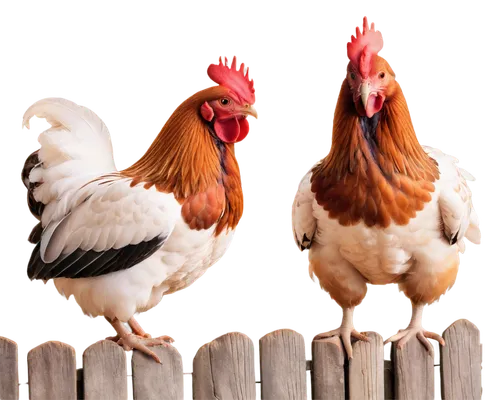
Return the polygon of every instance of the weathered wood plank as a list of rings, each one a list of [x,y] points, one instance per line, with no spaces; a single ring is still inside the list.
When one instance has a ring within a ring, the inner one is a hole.
[[[306,370],[305,347],[303,336],[292,330],[285,329],[275,331],[266,335],[260,339],[260,359],[261,381],[261,392],[263,400],[305,400],[307,395],[306,380]]]
[[[388,360],[384,360],[384,396],[385,400],[393,400],[396,398],[394,394],[394,383],[393,366],[392,361]]]
[[[155,352],[160,358],[163,364],[158,364],[150,357],[138,351],[134,351],[132,358],[132,368],[133,396],[134,400],[183,400],[183,369],[181,356],[175,347],[170,345],[167,347],[158,346],[153,348]]]
[[[312,341],[312,361],[311,380],[312,398],[315,400],[345,400],[345,374],[344,370],[345,360],[345,352],[343,346],[339,337],[336,336],[330,339],[316,340]]]
[[[440,346],[440,358],[441,386],[442,398],[446,400],[479,400],[482,394],[481,381],[481,370],[482,350],[480,342],[480,333],[476,326],[467,320],[463,319],[457,321],[444,331],[443,338],[447,344],[444,347]]]
[[[16,400],[19,398],[18,371],[18,350],[17,345],[15,342],[3,337],[0,337],[0,400]]]
[[[51,341],[43,344],[31,350],[28,355],[29,396],[30,400],[75,400],[77,396],[76,383],[76,362],[74,349],[70,346],[61,342]]]
[[[384,400],[384,365],[383,342],[382,337],[374,332],[366,332],[366,334],[371,340],[370,342],[358,341],[353,344],[353,358],[349,364],[349,375],[348,379],[349,397],[350,400]]]
[[[391,358],[393,362],[395,398],[399,400],[434,400],[434,359],[417,337],[412,337],[402,348],[398,348],[397,343],[392,344]]]
[[[237,332],[224,335],[201,347],[194,358],[193,365],[193,399],[208,400],[255,400],[256,396],[254,357],[254,347],[252,342],[246,335]]]
[[[104,340],[98,342],[87,348],[83,354],[83,364],[84,396],[85,400],[100,400],[104,399],[115,400],[127,400],[127,379],[126,356],[124,350],[117,344],[109,340]]]

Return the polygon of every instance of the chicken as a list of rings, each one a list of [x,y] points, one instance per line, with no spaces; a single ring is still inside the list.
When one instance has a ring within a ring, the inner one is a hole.
[[[160,361],[149,346],[164,345],[173,340],[166,335],[154,340],[143,330],[134,318],[134,314],[146,311],[157,305],[164,295],[186,288],[203,275],[207,269],[222,257],[230,243],[243,211],[243,197],[238,164],[235,157],[234,144],[244,139],[249,131],[248,115],[256,117],[254,88],[243,63],[238,70],[235,57],[230,65],[221,61],[208,67],[208,76],[219,85],[200,91],[186,100],[176,109],[144,156],[128,169],[116,171],[109,133],[103,122],[90,110],[63,99],[51,98],[37,102],[26,111],[22,124],[29,128],[29,120],[35,115],[48,121],[51,127],[39,136],[41,148],[28,157],[22,172],[23,181],[28,190],[28,202],[31,212],[40,221],[28,238],[35,246],[28,264],[29,279],[53,280],[58,291],[67,298],[74,297],[84,313],[92,317],[104,316],[116,330],[117,337],[111,338],[127,350],[137,349]]]
[[[354,308],[361,303],[367,292],[367,283],[378,285],[396,283],[412,303],[413,313],[409,326],[385,342],[399,341],[398,346],[402,347],[413,337],[417,337],[431,353],[433,348],[427,338],[435,339],[444,345],[443,339],[437,334],[424,330],[422,323],[423,306],[435,302],[454,284],[459,264],[459,252],[464,252],[464,237],[474,243],[480,243],[479,222],[471,201],[471,193],[466,181],[474,179],[471,175],[458,167],[456,159],[430,147],[422,147],[417,140],[403,93],[388,62],[377,54],[383,47],[382,35],[364,17],[362,34],[358,27],[347,48],[349,62],[334,114],[332,146],[328,155],[311,169],[301,181],[294,201],[292,215],[295,238],[300,250],[309,249],[309,270],[311,277],[316,276],[322,288],[343,308],[343,320],[338,329],[318,335],[317,339],[339,335],[344,344],[348,357],[352,358],[351,338],[367,340],[366,336],[356,331],[353,324]]]

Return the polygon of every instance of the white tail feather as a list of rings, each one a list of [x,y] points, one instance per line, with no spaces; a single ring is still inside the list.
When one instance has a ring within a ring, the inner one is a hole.
[[[25,113],[23,119],[23,126],[29,127],[29,120],[35,115],[40,118],[45,118],[52,127],[40,135],[39,140],[42,146],[39,155],[47,166],[57,165],[70,159],[86,161],[91,171],[99,170],[103,172],[116,171],[113,159],[112,147],[108,129],[101,119],[90,110],[65,99],[59,98],[48,98],[39,101],[32,105]]]
[[[479,227],[479,219],[477,214],[474,209],[474,208],[471,209],[470,222],[465,237],[473,243],[478,244],[480,244],[481,240],[481,233]]]
[[[116,171],[109,132],[102,120],[90,110],[65,99],[59,98],[49,98],[38,101],[25,112],[23,119],[23,126],[29,127],[29,121],[34,116],[45,118],[51,127],[40,134],[39,139],[41,146],[38,155],[41,164],[32,170],[29,176],[30,182],[41,182],[42,184],[35,189],[34,196],[37,201],[48,204],[55,199],[60,199],[67,193],[76,189],[89,180],[100,175]]]

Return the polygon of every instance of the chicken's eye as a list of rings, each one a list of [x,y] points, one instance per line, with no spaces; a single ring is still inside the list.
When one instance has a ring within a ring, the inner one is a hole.
[[[230,104],[230,100],[227,98],[222,98],[221,100],[220,98],[220,103],[224,106],[226,106]]]
[[[385,77],[385,73],[384,72],[380,72],[379,74],[379,78],[382,79]]]
[[[350,75],[350,76],[353,81],[356,77],[355,73],[351,72]]]

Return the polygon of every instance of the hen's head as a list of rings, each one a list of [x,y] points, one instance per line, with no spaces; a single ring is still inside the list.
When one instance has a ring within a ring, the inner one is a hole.
[[[229,68],[226,58],[224,64],[220,58],[218,65],[213,64],[208,67],[208,76],[220,86],[209,89],[210,98],[203,103],[200,108],[200,112],[203,119],[208,123],[213,124],[213,129],[218,138],[227,143],[234,143],[243,140],[247,135],[249,131],[249,124],[246,118],[250,115],[257,118],[257,113],[253,105],[255,101],[255,91],[253,87],[253,81],[248,78],[248,67],[245,74],[243,63],[237,70],[236,61],[235,56]]]
[[[347,45],[347,51],[350,61],[347,68],[347,81],[352,94],[357,112],[362,116],[366,116],[370,118],[382,109],[384,102],[390,98],[397,86],[395,79],[395,75],[392,69],[385,59],[376,54],[383,48],[383,41],[381,33],[375,30],[374,23],[370,27],[366,17],[364,17],[363,24],[363,33],[356,27],[356,37],[351,36],[351,41]]]

